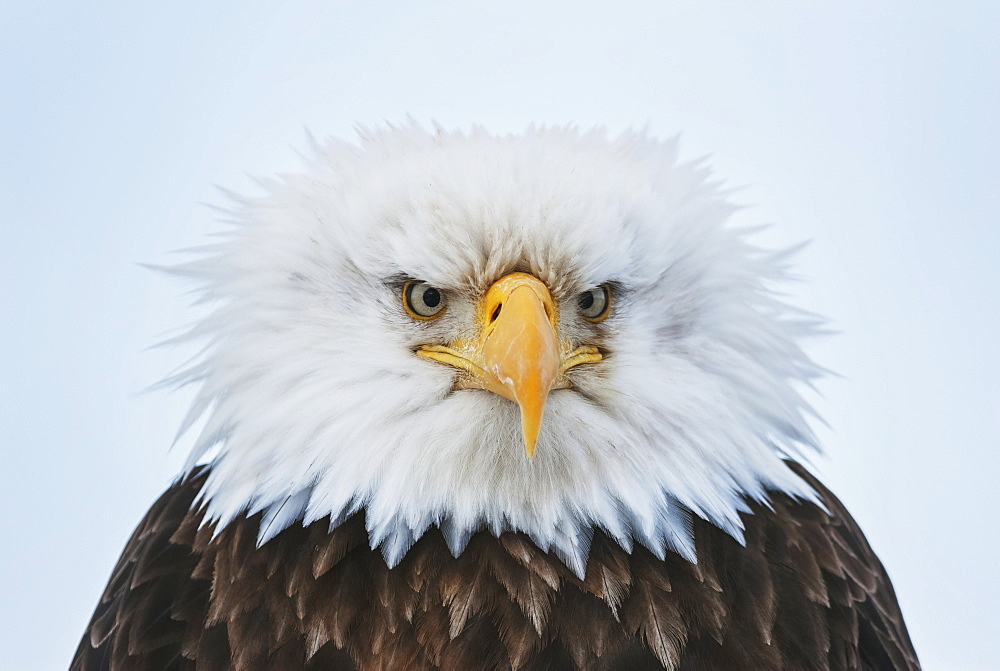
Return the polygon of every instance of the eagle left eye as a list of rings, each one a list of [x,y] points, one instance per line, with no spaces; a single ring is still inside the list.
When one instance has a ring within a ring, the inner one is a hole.
[[[442,291],[425,282],[415,281],[408,281],[403,288],[403,305],[409,315],[415,319],[424,320],[430,320],[439,317],[443,312],[446,305],[446,298]]]
[[[602,285],[581,293],[577,300],[581,316],[588,321],[596,323],[604,320],[607,316],[610,310],[611,304],[611,293],[609,287],[605,285]]]

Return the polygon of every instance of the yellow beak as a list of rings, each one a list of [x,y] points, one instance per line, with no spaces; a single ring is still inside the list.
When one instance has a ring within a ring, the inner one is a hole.
[[[569,386],[563,374],[569,367],[582,363],[601,360],[601,356],[595,347],[582,347],[571,350],[559,338],[555,305],[548,289],[539,279],[524,273],[512,273],[500,279],[489,288],[480,304],[477,319],[479,323],[479,337],[472,341],[456,341],[451,347],[425,346],[417,350],[417,354],[467,370],[470,375],[459,383],[461,387],[487,389],[517,403],[520,410],[522,434],[528,456],[533,457],[548,394],[552,388]]]
[[[504,277],[492,286],[485,296],[483,307],[487,322],[483,332],[483,368],[498,387],[495,391],[519,404],[523,437],[528,457],[533,456],[547,397],[560,371],[560,354],[559,341],[554,320],[554,307],[550,293],[543,283],[529,275],[518,273]]]

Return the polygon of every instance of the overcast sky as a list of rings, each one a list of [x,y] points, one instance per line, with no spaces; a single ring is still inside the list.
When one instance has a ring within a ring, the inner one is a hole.
[[[0,430],[3,440],[0,668],[41,670],[66,667],[123,544],[146,509],[179,469],[189,442],[168,450],[190,395],[143,390],[183,362],[188,351],[146,349],[191,318],[184,286],[137,264],[172,262],[171,250],[199,244],[219,226],[209,205],[226,203],[215,185],[255,194],[253,176],[297,169],[307,129],[352,139],[354,126],[408,118],[462,128],[478,123],[498,132],[518,131],[531,122],[649,128],[657,136],[680,134],[687,158],[710,154],[718,175],[739,188],[740,222],[774,224],[757,241],[772,247],[812,240],[796,261],[804,281],[788,288],[794,303],[828,317],[839,334],[808,344],[812,356],[841,376],[823,380],[813,401],[829,427],[817,426],[828,453],[818,469],[857,517],[892,576],[916,646],[927,669],[995,669],[998,534],[996,473],[1000,464],[1000,208],[998,204],[1000,140],[1000,2],[720,2],[284,2],[234,2],[54,2],[5,7],[0,23]]]

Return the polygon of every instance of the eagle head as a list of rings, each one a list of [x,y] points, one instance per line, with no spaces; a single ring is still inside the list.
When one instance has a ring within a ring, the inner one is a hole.
[[[727,220],[734,210],[702,162],[678,162],[676,143],[629,132],[615,139],[571,129],[530,129],[523,134],[499,137],[480,130],[455,133],[410,126],[362,132],[358,144],[330,141],[317,148],[305,171],[268,182],[262,197],[239,199],[232,209],[235,224],[199,258],[176,269],[195,278],[210,312],[189,333],[204,344],[202,354],[174,381],[199,384],[198,394],[182,430],[204,419],[189,465],[210,458],[213,467],[199,499],[219,530],[240,513],[263,513],[257,542],[264,543],[289,524],[329,518],[332,526],[363,510],[371,542],[393,566],[429,527],[439,526],[456,557],[475,531],[521,530],[582,576],[592,534],[599,528],[629,551],[637,541],[661,557],[670,550],[694,560],[691,515],[698,515],[741,539],[740,512],[771,489],[811,498],[811,489],[784,465],[783,458],[814,445],[799,388],[820,373],[796,342],[815,328],[808,316],[785,305],[772,290],[786,275],[783,256],[754,248]]]

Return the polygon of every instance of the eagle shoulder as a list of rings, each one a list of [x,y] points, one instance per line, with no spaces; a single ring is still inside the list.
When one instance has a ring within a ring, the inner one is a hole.
[[[439,531],[426,532],[396,568],[388,569],[380,552],[369,547],[363,511],[331,530],[327,519],[289,527],[259,548],[255,542],[261,515],[241,516],[217,532],[194,503],[209,473],[203,466],[173,485],[151,508],[126,545],[70,666],[73,671],[112,669],[728,669],[919,669],[888,575],[842,503],[800,465],[788,465],[818,492],[825,508],[772,491],[768,506],[749,502],[751,513],[744,514],[745,546],[704,520],[693,518],[698,560],[695,564],[671,552],[661,560],[640,545],[628,552],[599,530],[594,533],[585,578],[578,578],[559,560],[519,533],[476,533],[461,556],[453,557]]]

